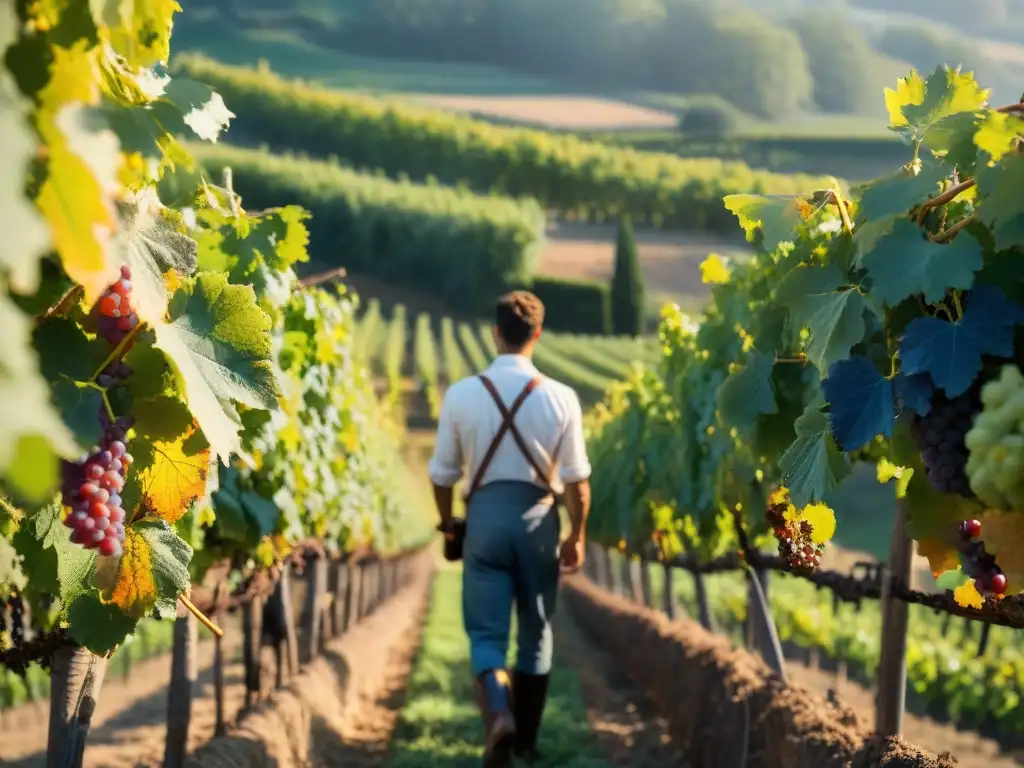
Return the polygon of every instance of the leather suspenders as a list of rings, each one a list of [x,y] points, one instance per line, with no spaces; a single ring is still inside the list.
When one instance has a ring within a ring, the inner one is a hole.
[[[484,475],[492,462],[506,433],[510,432],[520,451],[536,474],[544,483],[549,493],[555,496],[552,485],[554,462],[550,473],[546,473],[542,471],[537,460],[531,452],[525,440],[515,424],[514,419],[524,402],[542,381],[542,377],[538,376],[530,380],[509,408],[505,405],[492,381],[486,376],[481,374],[478,377],[493,399],[502,416],[502,423],[489,446],[471,484],[467,500],[479,489]]]

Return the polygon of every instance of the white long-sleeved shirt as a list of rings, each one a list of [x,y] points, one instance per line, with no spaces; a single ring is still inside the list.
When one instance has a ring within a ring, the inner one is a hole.
[[[561,493],[565,484],[589,479],[591,471],[584,440],[581,406],[577,395],[570,387],[546,377],[525,401],[515,417],[515,424],[538,464],[543,470],[550,471],[553,453],[557,446],[556,467],[552,487],[556,493]],[[429,477],[439,487],[452,487],[465,476],[467,485],[466,492],[502,422],[502,416],[491,395],[476,376],[454,383],[447,391],[442,406],[434,455],[429,464]],[[484,373],[492,382],[508,409],[529,381],[538,375],[537,369],[525,356],[500,354]],[[508,430],[482,480],[481,485],[500,480],[518,480],[545,487],[544,478],[538,478]]]

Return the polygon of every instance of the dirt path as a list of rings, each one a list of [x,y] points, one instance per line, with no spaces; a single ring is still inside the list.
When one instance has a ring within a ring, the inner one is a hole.
[[[628,678],[609,655],[596,647],[568,616],[563,611],[555,621],[555,656],[576,670],[591,732],[605,757],[612,765],[627,768],[635,766],[684,766],[683,757],[671,741],[665,721],[654,713],[643,696],[634,690]]]

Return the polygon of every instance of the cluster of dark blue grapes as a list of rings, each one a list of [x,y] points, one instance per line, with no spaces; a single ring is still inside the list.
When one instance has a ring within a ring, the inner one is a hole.
[[[0,598],[0,634],[9,632],[9,638],[12,644],[16,646],[20,645],[25,641],[24,607],[23,599],[19,592],[14,592],[5,598]],[[8,627],[8,614],[10,619],[10,623]]]
[[[121,556],[125,533],[125,511],[122,506],[121,494],[133,459],[126,446],[126,436],[133,423],[131,417],[112,420],[103,406],[98,416],[104,433],[99,443],[91,452],[75,462],[63,462],[63,504],[72,510],[64,522],[71,530],[71,541],[106,556]],[[105,292],[94,309],[99,334],[115,349],[138,324],[138,318],[131,306],[131,273],[127,267],[122,267],[120,279]],[[132,368],[118,358],[110,362],[97,378],[97,384],[107,389],[123,385],[132,373]]]
[[[960,526],[958,548],[965,562],[964,571],[975,580],[975,584],[980,592],[1001,595],[1005,594],[1007,589],[1007,578],[996,563],[996,558],[987,552],[984,543],[981,539],[982,525],[980,520],[964,520]]]
[[[957,494],[969,498],[974,498],[966,472],[968,453],[965,443],[965,438],[972,425],[974,417],[981,407],[978,393],[974,388],[954,398],[949,398],[938,392],[933,396],[930,413],[923,417],[913,417],[912,432],[918,447],[929,482],[938,492]]]

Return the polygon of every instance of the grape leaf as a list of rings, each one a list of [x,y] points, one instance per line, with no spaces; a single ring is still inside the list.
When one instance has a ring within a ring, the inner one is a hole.
[[[95,303],[103,292],[117,277],[117,266],[110,258],[110,242],[117,226],[112,194],[117,188],[117,171],[121,163],[117,138],[99,119],[97,114],[77,105],[64,107],[53,119],[44,112],[40,114],[40,133],[48,148],[47,172],[36,202],[51,227],[54,245],[69,276],[83,287],[84,300],[89,304]]]
[[[871,294],[891,308],[905,299],[918,293],[923,294],[926,302],[935,303],[943,299],[948,288],[967,290],[973,285],[975,273],[983,266],[983,249],[980,243],[966,232],[962,232],[948,244],[935,243],[927,239],[919,225],[906,218],[900,218],[895,223],[891,231],[877,240],[873,248],[861,254],[860,262],[872,280]]]
[[[123,203],[118,204],[120,229],[113,242],[117,266],[126,265],[132,270],[132,304],[141,320],[154,326],[163,322],[168,302],[167,284],[164,275],[170,269],[183,276],[190,276],[198,266],[197,246],[194,240],[178,232],[172,223],[167,220],[164,207],[151,191],[147,190],[133,195]]]
[[[958,551],[947,542],[937,539],[923,539],[917,542],[917,554],[927,559],[932,573],[945,575],[951,571],[959,571],[960,565]],[[948,588],[952,589],[959,585],[962,581]]]
[[[27,579],[21,567],[21,557],[10,541],[0,536],[0,592],[6,595],[15,590],[23,590],[27,584]]]
[[[144,520],[127,527],[121,558],[100,558],[95,572],[94,581],[106,601],[114,603],[128,616],[141,617],[154,610],[164,617],[174,616],[177,597],[190,587],[189,565],[193,550],[162,520]]]
[[[865,331],[863,315],[866,305],[860,292],[846,281],[835,264],[822,267],[800,266],[790,271],[778,286],[777,300],[790,308],[793,325],[808,328],[807,357],[823,373],[833,362],[848,357],[852,347],[862,341]]]
[[[45,471],[45,467],[31,467],[28,475],[23,465],[13,474],[10,469],[20,448],[22,439],[37,436],[44,437],[57,455],[70,458],[81,453],[72,433],[64,423],[50,401],[50,387],[40,374],[37,359],[30,342],[30,321],[7,297],[0,296],[0,381],[0,472],[4,473],[5,480],[18,489],[28,490],[33,496],[40,486],[40,471]],[[51,489],[55,489],[59,478],[54,466],[54,470],[48,484]]]
[[[117,53],[124,57],[133,69],[168,63],[173,13],[181,10],[176,0],[150,0],[144,3],[133,0],[94,0],[90,5],[97,26],[102,25],[111,45]]]
[[[173,524],[185,514],[191,504],[206,493],[208,471],[210,463],[208,449],[189,453],[186,446],[193,430],[172,441],[155,441],[143,451],[152,460],[138,470],[137,481],[141,490],[141,502],[146,516],[154,516]],[[137,450],[136,443],[132,443],[132,450]]]
[[[983,354],[1010,358],[1013,354],[1014,326],[1024,324],[1024,309],[1009,301],[1002,292],[989,286],[978,286],[964,303],[963,315],[957,322],[951,323],[936,317],[917,318],[908,325],[900,344],[900,355],[905,375],[928,373],[936,386],[944,390],[950,398],[960,395],[970,387],[981,369]]]
[[[717,406],[724,424],[740,428],[744,428],[754,424],[760,415],[776,413],[778,409],[772,385],[772,374],[774,366],[774,360],[753,348],[748,355],[747,364],[730,374],[719,388],[716,396]]]
[[[109,353],[109,346],[102,340],[90,339],[79,324],[67,318],[54,317],[41,321],[33,333],[33,342],[39,356],[40,371],[49,381],[54,382],[62,378],[84,382],[89,381],[99,370]]]
[[[204,273],[182,283],[169,304],[169,322],[156,327],[156,345],[165,352],[182,384],[189,407],[217,457],[225,459],[239,448],[237,415],[228,401],[233,400],[250,407],[267,410],[276,410],[277,385],[271,359],[270,319],[257,305],[252,287],[229,284],[224,275]]]
[[[1021,206],[1019,193],[1024,183],[1024,155],[1013,154],[1004,158],[996,165],[979,169],[977,180],[979,201],[978,214],[982,222],[991,230],[995,240],[996,250],[1004,250],[1024,242],[1024,211]]]
[[[222,97],[205,84],[183,78],[175,78],[166,86],[165,97],[181,111],[184,123],[190,127],[201,139],[215,143],[222,132],[226,130],[231,119],[235,117],[234,113],[227,109]]]
[[[827,416],[812,406],[806,410],[794,424],[797,437],[792,444],[780,458],[778,465],[793,504],[799,508],[823,499],[825,495],[838,488],[840,482],[849,472],[849,465],[835,444],[831,435]]]
[[[71,531],[62,523],[62,504],[55,502],[27,517],[13,537],[13,544],[22,557],[24,573],[38,590],[58,597],[65,609],[79,596],[90,589],[90,580],[97,558],[95,550],[88,550],[70,541]]]
[[[931,399],[934,392],[934,386],[929,376],[925,374],[918,374],[910,376],[900,373],[893,380],[895,392],[902,408],[908,409],[920,416],[926,416],[931,410]]]
[[[971,74],[940,66],[924,81],[916,71],[912,71],[908,77],[900,80],[895,91],[886,88],[885,99],[890,118],[891,127],[900,129],[906,138],[913,141],[921,140],[933,125],[947,116],[962,112],[976,112],[984,106],[989,92],[979,87]]]
[[[934,151],[943,153],[942,159],[947,168],[956,168],[960,178],[974,174],[977,164],[979,153],[975,138],[980,120],[980,113],[969,111],[946,116],[932,124],[923,138],[922,144]]]
[[[277,522],[280,511],[274,502],[251,490],[246,490],[241,492],[241,502],[253,523],[258,538],[268,535],[276,530]]]
[[[97,655],[106,655],[115,649],[128,635],[133,634],[138,623],[139,617],[127,615],[115,604],[104,603],[96,592],[91,592],[75,600],[68,611],[69,633],[72,639]]]
[[[953,594],[955,602],[962,607],[968,607],[980,610],[984,604],[984,599],[979,591],[973,578],[968,578],[963,584],[954,589]]]
[[[892,382],[885,378],[868,358],[855,356],[845,360],[838,361],[829,368],[828,375],[821,383],[824,396],[829,405],[829,420],[833,436],[842,451],[856,451],[869,443],[878,435],[891,435],[896,414]]]
[[[0,186],[0,231],[5,232],[5,246],[0,261],[14,291],[27,294],[38,289],[40,279],[39,262],[51,246],[51,236],[44,220],[38,211],[25,196],[25,180],[29,164],[36,154],[37,141],[28,121],[29,103],[20,93],[5,69],[0,69],[0,141],[4,154],[4,172]],[[0,9],[0,58],[16,39],[19,23],[14,3],[5,3]]]
[[[763,231],[763,248],[769,252],[774,251],[780,243],[793,241],[796,228],[813,213],[813,209],[804,197],[795,195],[771,196],[748,194],[734,194],[725,196],[723,200],[725,207],[737,217],[741,226],[749,237],[759,228]]]
[[[978,149],[988,155],[992,161],[997,162],[1010,153],[1016,151],[1019,135],[1024,132],[1024,121],[1018,116],[993,110],[986,113],[973,137],[974,142]]]
[[[857,214],[858,220],[872,221],[905,214],[939,192],[939,182],[950,174],[941,164],[934,162],[924,162],[918,169],[904,168],[889,176],[880,178],[862,187]]]
[[[1024,552],[1021,548],[1024,543],[1024,516],[1017,512],[989,511],[978,518],[982,524],[986,553],[995,555],[997,564],[1007,578],[1008,583],[1007,594],[1016,593],[1024,590]]]
[[[135,422],[133,428],[138,435],[150,441],[174,441],[185,437],[192,431],[193,419],[187,405],[178,397],[172,394],[162,394],[148,398],[134,401],[132,411]]]
[[[162,396],[174,387],[173,374],[169,373],[168,362],[164,352],[154,346],[156,337],[154,330],[146,329],[135,334],[133,345],[124,358],[125,363],[133,369],[127,384],[133,399],[140,402]]]
[[[98,416],[104,407],[102,396],[99,390],[91,387],[81,386],[69,380],[59,380],[51,388],[53,401],[65,424],[72,432],[80,445],[89,446],[97,444],[103,435],[103,430]]]

